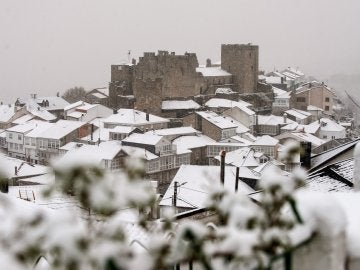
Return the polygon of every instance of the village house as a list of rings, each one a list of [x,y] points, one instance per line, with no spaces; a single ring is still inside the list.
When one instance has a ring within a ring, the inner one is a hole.
[[[18,118],[26,114],[25,111],[25,109],[22,109],[12,104],[6,105],[2,105],[4,104],[0,105],[0,129],[2,129],[4,130],[16,124],[11,123]]]
[[[195,72],[199,72],[202,76],[204,81],[203,84],[200,89],[200,93],[203,94],[215,94],[216,89],[219,88],[232,88],[233,84],[233,75],[225,70],[221,69],[221,67],[217,66],[213,67],[212,65],[211,67],[211,60],[209,59],[208,58],[206,67],[197,67]]]
[[[155,134],[163,137],[170,141],[172,141],[179,137],[184,136],[192,136],[200,134],[201,132],[197,130],[192,127],[179,127],[175,128],[172,128],[155,130],[146,132],[146,134]]]
[[[264,135],[260,137],[259,137],[253,142],[251,143],[251,147],[256,151],[261,152],[268,156],[272,158],[277,159],[278,156],[279,140],[268,135]]]
[[[282,127],[292,123],[295,121],[288,119],[286,114],[282,115],[284,116],[266,115],[255,115],[255,121],[251,129],[252,130],[254,135],[258,136],[265,135],[275,136],[281,133],[281,129]]]
[[[323,110],[324,113],[328,115],[332,115],[333,113],[334,98],[335,96],[334,92],[326,85],[324,83],[320,83],[316,81],[306,83],[302,84],[299,88],[296,89],[295,94],[296,99],[295,102],[295,108],[302,110],[306,110],[309,105],[317,107]]]
[[[162,101],[161,109],[162,113],[163,116],[167,118],[180,118],[192,113],[197,110],[201,108],[201,107],[198,103],[191,99],[187,99],[189,100],[166,100]]]
[[[255,112],[247,107],[248,106],[234,106],[225,111],[224,111],[223,115],[228,116],[239,122],[245,126],[247,128],[249,128],[255,124]]]
[[[36,140],[37,149],[39,150],[39,160],[40,164],[48,164],[51,159],[59,155],[59,148],[68,143],[74,141],[83,137],[90,133],[90,125],[86,123],[78,121],[60,120],[48,129],[39,134]]]
[[[211,187],[216,187],[221,185],[219,178],[220,174],[220,167],[216,166],[182,165],[171,182],[159,204],[162,212],[167,208],[175,207],[176,212],[180,213],[186,211],[206,207],[207,198]],[[238,181],[238,192],[246,195],[254,192],[255,191],[240,179],[249,177],[246,170],[240,171],[239,179],[236,179],[236,168],[231,166],[225,166],[225,170],[224,187],[230,192],[235,192],[235,182]],[[176,193],[173,191],[177,188]]]
[[[30,105],[35,108],[35,107],[39,107],[47,111],[52,114],[58,119],[63,119],[64,115],[64,109],[69,103],[61,97],[60,96],[38,97],[38,95],[36,94],[31,94],[31,95],[30,99],[20,99],[18,98],[15,102],[15,106],[23,107],[27,105]]]
[[[309,133],[307,133],[298,131],[296,132],[285,132],[275,137],[275,138],[279,140],[280,144],[284,144],[288,141],[307,142],[311,143],[312,149],[320,146],[327,142],[326,141],[317,137],[316,136]]]
[[[17,125],[13,127],[6,129],[6,140],[8,147],[8,154],[10,157],[14,157],[20,159],[25,159],[25,155],[24,138],[25,134],[29,132],[34,128],[35,124],[34,122],[26,124],[18,125]]]
[[[106,128],[112,128],[118,126],[129,126],[136,127],[143,131],[146,131],[154,129],[162,129],[168,127],[169,120],[161,117],[157,116],[144,112],[139,111],[134,109],[120,109],[113,114],[103,120],[104,126]]]
[[[163,136],[161,136],[154,134],[141,134],[135,133],[122,140],[122,144],[125,146],[129,146],[141,148],[146,150],[155,155],[159,157],[157,160],[152,162],[153,167],[148,167],[152,170],[146,176],[158,182],[158,188],[161,194],[163,193],[167,187],[171,178],[176,172],[180,165],[185,164],[190,164],[191,151],[187,149],[177,149],[176,144],[171,143],[170,141]]]
[[[101,88],[96,88],[86,93],[85,98],[86,102],[87,102],[91,104],[100,104],[107,107],[110,107],[109,90],[109,88],[107,87],[103,87]]]
[[[249,103],[242,100],[235,101],[233,100],[221,98],[211,98],[205,103],[205,107],[209,110],[213,111],[217,113],[222,113],[230,108],[237,107],[245,107],[250,109],[252,106],[253,105]]]
[[[25,154],[26,160],[32,164],[39,164],[40,160],[40,157],[39,150],[37,147],[37,137],[42,133],[47,130],[55,124],[41,121],[37,121],[33,127],[34,128],[24,135],[24,142]]]
[[[122,146],[120,142],[116,141],[106,141],[108,142],[103,142],[98,145],[90,145],[86,144],[70,143],[66,148],[62,147],[61,150],[61,154],[63,154],[59,160],[73,160],[77,158],[86,157],[93,162],[98,162],[99,166],[110,171],[114,171],[123,168],[124,164],[124,157],[128,155],[122,151]]]
[[[312,114],[309,112],[297,109],[290,109],[285,111],[287,118],[288,118],[300,124],[306,125],[312,122]]]
[[[89,122],[97,118],[105,118],[113,114],[113,110],[112,110],[105,106],[100,104],[91,104],[80,101],[73,104],[71,104],[65,108],[65,119],[75,121]]]
[[[230,120],[223,117],[213,112],[207,111],[202,111],[200,112],[196,112],[197,118],[197,129],[203,132],[203,134],[208,136],[216,141],[219,141],[236,135],[237,125]]]
[[[181,136],[177,138],[172,141],[173,144],[176,145],[178,151],[191,151],[190,160],[190,164],[195,165],[208,165],[208,157],[207,146],[212,143],[216,143],[216,141],[205,135],[201,134],[198,134],[194,135],[189,135]],[[217,151],[216,155],[219,153]]]
[[[272,113],[276,115],[282,115],[284,111],[290,109],[291,92],[286,91],[278,88],[277,87],[273,87],[272,89],[274,93],[274,101],[272,105]]]

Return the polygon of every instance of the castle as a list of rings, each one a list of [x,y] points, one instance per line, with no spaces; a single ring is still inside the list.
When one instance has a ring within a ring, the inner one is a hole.
[[[258,79],[259,63],[258,65],[259,50],[259,46],[248,44],[222,44],[221,49],[221,64],[212,64],[210,59],[207,60],[206,66],[200,67],[195,53],[186,53],[183,55],[177,55],[173,52],[163,51],[158,51],[158,55],[153,52],[145,52],[143,56],[139,58],[138,64],[133,58],[132,63],[116,65],[111,65],[111,81],[109,87],[109,94],[111,102],[111,106],[115,109],[121,108],[134,108],[154,114],[163,115],[162,105],[164,101],[173,100],[183,101],[190,100],[195,100],[201,104],[209,97],[213,97],[217,92],[218,89],[225,89],[234,96],[238,98],[240,94],[254,94],[269,91],[260,85]]]

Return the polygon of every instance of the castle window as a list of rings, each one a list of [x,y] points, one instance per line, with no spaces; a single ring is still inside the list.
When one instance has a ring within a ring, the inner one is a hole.
[[[329,106],[325,106],[325,111],[329,111]]]
[[[326,97],[325,100],[325,102],[330,102],[330,98],[328,97]]]
[[[251,70],[253,71],[254,70],[254,66],[251,66]]]
[[[251,51],[249,54],[249,57],[253,56],[252,55]]]

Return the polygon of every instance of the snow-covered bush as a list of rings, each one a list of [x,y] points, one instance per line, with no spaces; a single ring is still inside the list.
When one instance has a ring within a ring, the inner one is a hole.
[[[263,192],[259,193],[258,203],[254,203],[251,199],[238,193],[231,193],[220,186],[213,186],[208,201],[209,211],[213,211],[217,218],[211,226],[194,221],[190,221],[178,224],[173,220],[173,214],[169,214],[160,221],[151,221],[148,214],[157,200],[148,181],[143,180],[144,173],[141,160],[129,160],[121,173],[111,174],[101,169],[89,159],[85,161],[79,159],[60,164],[56,162],[53,166],[57,184],[47,191],[48,197],[56,190],[76,197],[82,208],[92,213],[85,218],[80,216],[75,212],[65,211],[56,211],[39,207],[35,209],[27,204],[0,193],[0,254],[5,259],[0,260],[1,269],[21,268],[28,269],[40,255],[46,257],[52,269],[160,269],[182,263],[195,262],[207,269],[260,269],[267,266],[271,257],[282,252],[291,246],[289,233],[295,224],[301,222],[293,195],[295,189],[303,184],[304,172],[297,171],[291,176],[284,176],[274,168],[268,168],[260,182]],[[136,209],[139,217],[135,224],[147,237],[146,243],[141,243],[142,248],[132,245],[125,223],[121,216],[122,210],[128,208]]]

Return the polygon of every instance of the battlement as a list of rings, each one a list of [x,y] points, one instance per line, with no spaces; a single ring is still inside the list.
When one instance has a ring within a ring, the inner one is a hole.
[[[259,48],[259,46],[257,45],[253,45],[250,43],[246,44],[222,44],[221,47],[222,51],[223,49],[234,50],[258,50]]]

